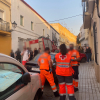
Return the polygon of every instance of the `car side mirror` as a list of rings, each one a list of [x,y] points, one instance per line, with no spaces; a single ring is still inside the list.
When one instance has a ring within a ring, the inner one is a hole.
[[[24,74],[23,74],[22,78],[22,82],[27,85],[30,81],[31,83],[31,78],[29,73],[28,72]]]

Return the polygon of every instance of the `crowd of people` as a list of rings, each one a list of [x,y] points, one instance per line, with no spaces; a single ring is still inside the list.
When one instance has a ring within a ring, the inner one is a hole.
[[[92,55],[92,51],[90,47],[88,46],[83,46],[85,47],[80,46],[79,45],[78,50],[80,53],[85,53],[87,58],[87,62],[88,62],[92,61],[91,57]]]
[[[27,61],[31,61],[38,53],[41,53],[41,48],[38,49],[38,51],[36,47],[32,52],[31,48],[27,48],[25,47],[24,46],[23,51],[20,51],[18,48],[17,50],[14,54],[13,50],[11,50],[10,56],[14,58],[24,65],[25,65]]]

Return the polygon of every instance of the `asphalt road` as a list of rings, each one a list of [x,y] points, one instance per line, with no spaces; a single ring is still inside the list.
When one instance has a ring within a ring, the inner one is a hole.
[[[44,91],[43,95],[40,100],[59,100],[59,97],[55,97],[49,84],[47,82],[44,87]],[[58,88],[58,87],[57,86],[57,88]]]

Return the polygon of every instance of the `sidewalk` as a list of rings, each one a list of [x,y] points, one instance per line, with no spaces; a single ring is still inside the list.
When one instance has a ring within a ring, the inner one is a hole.
[[[79,74],[80,72],[79,77],[79,92],[75,93],[76,100],[100,100],[100,84],[98,83],[97,83],[95,75],[95,71],[94,68],[93,63],[84,63],[86,64],[81,64],[79,68]]]

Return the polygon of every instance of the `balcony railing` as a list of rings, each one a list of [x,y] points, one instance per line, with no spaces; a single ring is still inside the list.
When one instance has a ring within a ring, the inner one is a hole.
[[[10,30],[10,23],[2,20],[1,22],[0,20],[0,30],[9,32]]]

